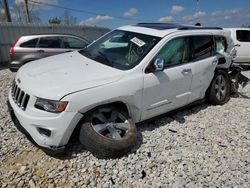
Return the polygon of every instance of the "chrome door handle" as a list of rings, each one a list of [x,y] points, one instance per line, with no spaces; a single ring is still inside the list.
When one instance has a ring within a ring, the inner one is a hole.
[[[186,75],[190,73],[191,73],[191,69],[183,69],[182,72],[182,74]]]

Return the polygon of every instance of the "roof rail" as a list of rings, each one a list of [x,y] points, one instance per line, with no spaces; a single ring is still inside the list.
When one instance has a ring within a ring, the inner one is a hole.
[[[207,27],[199,26],[187,25],[175,23],[160,23],[155,22],[151,23],[138,23],[134,26],[146,27],[159,30],[171,29],[186,30],[204,30],[209,29],[218,30],[222,30],[222,28],[218,27]]]
[[[185,26],[183,27],[176,28],[179,30],[223,30],[223,28],[217,27],[209,27],[195,26],[186,26],[188,27]]]

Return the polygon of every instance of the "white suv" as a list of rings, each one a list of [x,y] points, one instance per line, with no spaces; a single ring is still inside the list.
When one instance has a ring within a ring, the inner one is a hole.
[[[64,149],[72,135],[74,130],[78,131],[79,139],[82,144],[97,157],[105,158],[110,157],[119,157],[125,154],[134,146],[137,136],[135,123],[139,122],[181,107],[205,98],[213,104],[223,104],[229,100],[231,83],[229,72],[229,68],[231,64],[231,56],[234,46],[230,37],[230,32],[219,28],[208,28],[173,24],[142,23],[132,26],[124,26],[112,31],[91,44],[83,50],[50,57],[35,61],[25,65],[17,72],[12,88],[9,93],[8,102],[11,116],[16,125],[34,140],[39,146],[55,153]]]

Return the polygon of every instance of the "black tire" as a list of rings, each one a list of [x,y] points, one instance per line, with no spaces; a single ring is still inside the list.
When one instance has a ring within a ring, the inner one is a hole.
[[[207,96],[209,103],[213,104],[214,105],[222,105],[229,101],[230,97],[230,90],[231,92],[230,85],[230,79],[227,73],[223,70],[217,70],[215,73],[214,77],[208,90]]]
[[[116,158],[121,157],[130,151],[136,142],[137,136],[137,130],[135,125],[132,120],[127,113],[116,108],[111,106],[107,106],[105,107],[101,107],[94,110],[90,113],[87,116],[83,121],[81,127],[79,137],[81,144],[95,156],[98,158]],[[95,114],[100,113],[101,111],[107,120],[108,121],[104,128],[100,129],[100,134],[94,127],[106,124],[98,122],[105,122],[100,120],[100,118],[95,117]],[[120,123],[118,122],[122,120],[118,117],[114,120],[112,120],[112,113],[117,112],[122,118],[126,118],[126,121]],[[120,134],[120,138],[118,139],[113,138],[114,131],[110,132],[110,125],[108,124],[112,124],[113,128]],[[118,124],[122,124],[128,126],[128,130],[127,131],[117,128]],[[104,109],[111,109],[111,113],[109,117],[108,113],[102,111]]]

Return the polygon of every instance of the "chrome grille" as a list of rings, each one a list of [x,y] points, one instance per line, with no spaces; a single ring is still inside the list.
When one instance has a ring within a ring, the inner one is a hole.
[[[12,86],[12,90],[11,91],[12,97],[15,103],[23,110],[25,110],[27,106],[28,102],[30,98],[31,97],[19,88],[15,81],[14,81]]]

